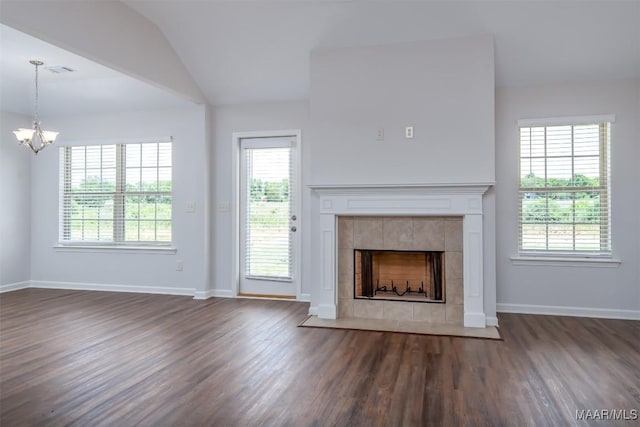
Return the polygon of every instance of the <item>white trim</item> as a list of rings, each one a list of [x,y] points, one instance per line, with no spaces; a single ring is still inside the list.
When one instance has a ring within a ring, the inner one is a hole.
[[[240,207],[240,150],[240,142],[243,137],[247,137],[252,132],[234,132],[232,135],[231,172],[231,201],[230,205],[231,225],[231,281],[231,291],[234,296],[239,295],[240,279]]]
[[[251,138],[243,137],[240,141],[241,149],[253,149],[260,148],[264,147],[264,144],[268,144],[269,148],[292,148],[296,147],[295,135],[289,135],[291,136],[277,137],[269,137]],[[259,141],[255,140],[259,139]]]
[[[309,308],[308,315],[313,316],[317,316],[318,312],[318,307],[316,306],[310,306]]]
[[[313,299],[317,304],[318,318],[335,319],[338,300],[337,279],[337,231],[336,227],[337,217],[342,215],[351,216],[463,216],[463,269],[464,327],[486,327],[486,320],[484,312],[483,237],[483,194],[489,189],[487,185],[475,183],[467,186],[420,186],[404,187],[392,186],[383,188],[355,186],[332,188],[313,188],[318,198],[319,216],[319,227],[312,239],[315,243],[317,253],[316,260],[317,270],[311,286],[314,291]]]
[[[235,298],[236,296],[233,292],[232,290],[220,289],[211,289],[209,294],[213,297],[222,298]]]
[[[568,257],[531,256],[512,256],[510,258],[514,266],[542,266],[571,267],[589,267],[612,268],[617,268],[621,263],[620,259],[606,258]]]
[[[193,299],[196,300],[204,300],[208,299],[212,297],[211,290],[197,291],[197,289],[194,293]]]
[[[302,176],[301,172],[302,154],[302,131],[299,129],[288,130],[252,131],[232,132],[231,182],[232,186],[231,201],[231,228],[232,232],[231,247],[232,260],[231,265],[232,280],[231,289],[233,296],[237,296],[240,291],[239,287],[240,281],[240,199],[239,186],[241,140],[251,138],[294,137],[295,141],[297,190],[296,201],[297,228],[299,233],[303,228],[304,222],[302,210]],[[299,300],[302,293],[301,286],[302,281],[301,272],[301,247],[302,235],[296,239],[296,264],[294,273],[296,280],[296,295]]]
[[[102,284],[92,283],[70,282],[44,281],[32,281],[30,287],[35,288],[57,289],[80,290],[99,291],[122,292],[157,294],[176,295],[193,296],[195,292],[195,288],[163,287],[117,284]]]
[[[18,282],[1,285],[0,286],[0,293],[8,292],[22,289],[26,289],[30,287],[30,281],[25,281],[21,282]]]
[[[297,300],[297,301],[302,302],[310,302],[311,298],[311,295],[308,293],[302,293],[298,295]]]
[[[428,189],[432,192],[436,191],[449,193],[459,191],[464,193],[471,192],[476,192],[476,188],[484,192],[491,186],[495,185],[495,181],[489,182],[454,182],[432,183],[391,184],[309,184],[307,187],[314,190],[339,190],[343,189],[351,192],[360,190],[381,189],[392,189],[397,190],[423,188]]]
[[[124,246],[114,245],[110,246],[88,245],[54,245],[53,250],[60,252],[74,252],[97,253],[129,253],[146,254],[169,255],[177,253],[177,248],[173,247],[159,246]]]
[[[319,304],[317,307],[317,314],[319,318],[328,319],[336,319],[337,317],[337,309],[335,304]]]
[[[212,127],[212,121],[213,113],[210,106],[204,105],[205,137],[203,144],[205,154],[201,160],[201,164],[203,168],[205,177],[202,187],[203,194],[202,223],[202,233],[204,240],[204,247],[202,252],[202,256],[204,268],[204,277],[200,289],[196,288],[194,298],[200,294],[204,296],[210,293],[212,266],[216,260],[211,260],[211,236],[212,238],[211,223],[211,185],[212,179],[211,175],[212,153],[213,148]]]
[[[464,312],[464,319],[463,321],[464,327],[476,327],[483,328],[487,326],[485,313],[481,312],[470,312],[466,310]]]
[[[63,140],[55,144],[59,147],[78,146],[80,145],[85,146],[126,144],[147,143],[156,143],[173,142],[173,136],[163,136],[161,137],[154,137],[126,138],[115,139],[111,138],[99,139],[93,139],[87,140],[83,139]]]
[[[486,325],[487,327],[492,326],[498,327],[499,326],[497,317],[486,317]]]
[[[205,291],[196,291],[194,294],[194,299],[199,300],[205,300],[213,297],[224,298],[235,298],[231,290],[217,289],[209,289]]]
[[[263,296],[259,294],[255,294],[245,295],[241,294],[233,297],[232,298],[242,299],[263,300],[277,301],[292,302],[297,302],[297,299],[295,299],[290,295],[282,295],[282,298],[276,294],[272,296],[267,295]]]
[[[563,117],[540,118],[520,119],[517,122],[518,126],[523,127],[542,126],[565,125],[596,124],[595,123],[615,123],[615,115],[611,114],[607,114],[605,115],[575,116]]]
[[[640,310],[609,309],[601,308],[561,306],[531,305],[523,304],[497,303],[497,311],[500,313],[508,313],[531,314],[565,316],[584,317],[621,319],[640,320]]]
[[[302,293],[302,231],[305,225],[302,205],[303,191],[302,162],[302,130],[300,129],[295,131],[296,145],[294,153],[296,157],[295,174],[296,172],[296,199],[295,214],[297,217],[296,223],[297,231],[297,236],[294,247],[296,259],[294,272],[296,280],[296,294],[298,301],[301,297]]]

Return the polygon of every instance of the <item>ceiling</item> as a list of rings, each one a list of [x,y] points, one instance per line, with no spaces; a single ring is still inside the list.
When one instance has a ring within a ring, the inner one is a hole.
[[[163,33],[211,104],[217,105],[295,100],[308,98],[310,76],[309,59],[311,52],[318,50],[490,34],[495,37],[496,59],[496,82],[498,86],[527,85],[640,77],[640,1],[623,2],[609,1],[592,2],[570,1],[543,2],[429,1],[313,1],[282,2],[266,0],[258,1],[147,1],[129,0],[124,3],[154,23]],[[27,60],[39,57],[49,65],[66,65],[78,71],[70,74],[55,74],[41,70],[40,107],[41,115],[91,113],[194,105],[181,98],[0,24],[0,110],[31,114],[33,103],[33,67]]]
[[[6,26],[0,24],[0,110],[32,116],[34,107],[35,79],[35,67],[28,62],[32,59],[39,59],[45,63],[39,69],[39,111],[41,116],[140,110],[155,108],[182,107],[193,104],[167,92],[81,57]],[[55,74],[42,68],[61,65],[69,67],[77,71],[71,73]]]
[[[640,77],[640,2],[587,2],[581,1],[529,2],[445,1],[380,1],[309,1],[287,2],[261,1],[135,1],[124,2],[155,23],[165,35],[211,103],[230,104],[307,98],[309,86],[309,56],[312,50],[491,34],[495,37],[497,86],[507,86]]]

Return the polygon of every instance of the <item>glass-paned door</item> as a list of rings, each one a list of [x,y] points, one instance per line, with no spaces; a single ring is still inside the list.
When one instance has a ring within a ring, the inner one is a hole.
[[[296,202],[295,198],[296,192],[295,137],[279,137],[275,138],[241,138],[240,211],[240,294],[287,296],[296,296],[296,260],[297,216],[295,210]]]

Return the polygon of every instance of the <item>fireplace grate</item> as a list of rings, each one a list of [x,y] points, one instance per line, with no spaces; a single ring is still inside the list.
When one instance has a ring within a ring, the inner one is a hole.
[[[391,292],[400,297],[401,297],[407,294],[421,294],[428,298],[430,296],[425,292],[424,287],[424,282],[421,282],[420,286],[417,290],[413,290],[410,285],[408,281],[406,282],[406,286],[404,291],[400,292],[392,280],[389,286],[390,290],[387,285],[380,286],[379,279],[376,284],[376,288],[374,294]]]

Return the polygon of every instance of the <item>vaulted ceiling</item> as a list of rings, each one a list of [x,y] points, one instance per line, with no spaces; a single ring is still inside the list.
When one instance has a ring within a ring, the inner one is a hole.
[[[41,115],[59,115],[138,110],[157,108],[185,107],[191,103],[166,91],[104,66],[6,26],[0,24],[0,110],[28,115],[32,115],[34,107],[35,69],[28,61],[36,58],[45,62],[39,69],[39,110]],[[67,66],[75,71],[58,74],[49,71],[45,68],[51,66]]]
[[[544,2],[430,1],[399,2],[313,1],[284,2],[266,1],[128,1],[123,2],[158,27],[210,104],[216,105],[303,99],[308,96],[310,79],[309,56],[315,50],[491,34],[495,39],[496,63],[496,82],[497,86],[549,84],[571,81],[582,81],[640,77],[640,2],[601,1],[597,2],[567,1]],[[142,83],[137,87],[126,77],[75,58],[86,73],[61,81],[56,89],[66,98],[66,113],[87,109],[74,107],[78,98],[86,105],[87,93],[104,93],[95,102],[105,101],[105,92],[115,97],[138,97],[140,109],[147,102],[155,106],[176,105],[185,102]],[[34,42],[2,28],[2,110],[21,102],[7,100],[25,98],[16,84],[5,84],[4,80],[12,66],[10,55],[28,56],[28,46]],[[19,84],[30,85],[32,75],[30,69]],[[63,56],[58,62],[71,61]]]
[[[126,3],[155,23],[161,29],[209,100],[214,103],[236,103],[306,98],[309,85],[309,55],[312,50],[489,34],[495,37],[497,85],[521,85],[622,78],[640,76],[640,2],[587,2],[581,1],[539,2],[435,1],[387,2],[325,1],[277,2],[268,1],[242,2],[127,1]]]

